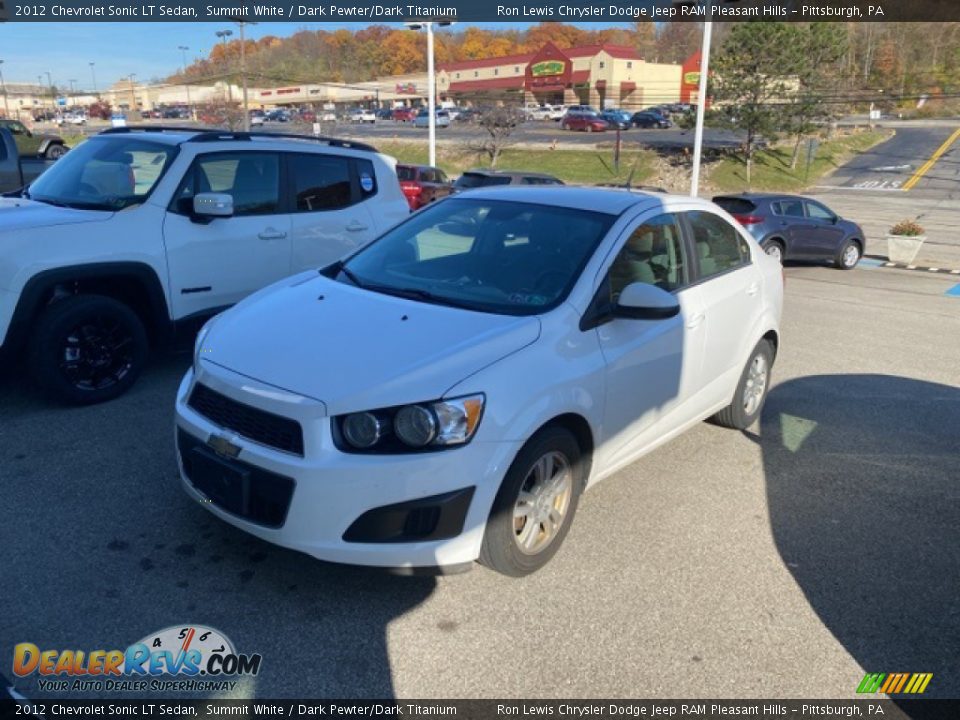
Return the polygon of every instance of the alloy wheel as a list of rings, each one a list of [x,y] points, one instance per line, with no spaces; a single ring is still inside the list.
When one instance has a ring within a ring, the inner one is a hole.
[[[563,453],[552,451],[540,457],[529,470],[517,498],[514,508],[514,539],[520,551],[527,555],[537,555],[546,549],[554,540],[566,521],[573,494],[573,473],[569,460]]]
[[[766,358],[763,354],[757,354],[751,363],[743,395],[743,407],[746,414],[751,417],[759,408],[763,400],[767,385],[768,377],[768,364]]]
[[[98,315],[74,327],[65,335],[60,354],[60,368],[70,383],[78,389],[88,391],[103,390],[119,383],[130,371],[134,363],[133,348],[133,337],[127,328],[115,319],[104,315]]]

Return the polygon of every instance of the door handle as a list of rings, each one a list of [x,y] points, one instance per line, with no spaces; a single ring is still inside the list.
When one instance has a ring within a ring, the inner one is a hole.
[[[686,325],[687,329],[693,329],[700,325],[705,318],[705,313],[697,313],[688,318]]]
[[[262,240],[273,240],[282,239],[288,236],[286,232],[276,230],[276,229],[268,227],[257,235]]]
[[[747,289],[746,291],[748,295],[753,296],[757,294],[759,290],[759,285],[756,283],[752,283]]]
[[[361,222],[354,220],[346,226],[346,230],[352,232],[357,232],[367,230],[368,226],[361,223]]]

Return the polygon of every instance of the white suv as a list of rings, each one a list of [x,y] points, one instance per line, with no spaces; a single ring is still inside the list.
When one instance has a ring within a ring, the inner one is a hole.
[[[179,388],[176,404],[178,454],[184,487],[203,507],[254,536],[331,561],[402,568],[465,567],[476,559],[510,576],[537,570],[555,553],[571,525],[581,491],[705,418],[740,429],[759,418],[779,343],[783,271],[730,216],[714,204],[694,198],[591,188],[482,188],[441,200],[415,214],[345,261],[277,283],[210,321],[198,336],[193,366]]]
[[[207,318],[266,285],[307,268],[320,267],[359,248],[410,213],[395,173],[395,161],[362,144],[308,136],[124,127],[108,130],[80,144],[35,181],[19,198],[0,199],[0,345],[6,354],[27,347],[32,372],[45,391],[63,400],[82,404],[114,398],[131,386],[145,361],[149,344],[191,335]]]

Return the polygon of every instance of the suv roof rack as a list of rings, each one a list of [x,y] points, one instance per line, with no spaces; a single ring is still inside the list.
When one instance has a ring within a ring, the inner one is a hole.
[[[128,126],[108,128],[98,134],[118,134],[134,132],[178,132],[191,133],[195,136],[190,138],[189,142],[250,141],[257,139],[290,139],[323,143],[329,146],[371,152],[379,152],[374,146],[365,143],[326,136],[307,134],[239,131],[235,131],[212,128],[203,128],[179,126],[151,125],[128,125]]]

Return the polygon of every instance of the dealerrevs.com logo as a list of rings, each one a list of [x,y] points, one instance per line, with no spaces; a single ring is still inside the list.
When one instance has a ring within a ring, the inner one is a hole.
[[[222,633],[212,628],[196,625],[170,626],[123,649],[70,650],[42,649],[35,644],[26,642],[14,646],[13,674],[23,678],[36,673],[40,690],[51,691],[193,691],[232,690],[237,682],[234,678],[246,675],[255,676],[259,671],[262,658],[260,654],[243,654],[236,652],[233,643]]]

